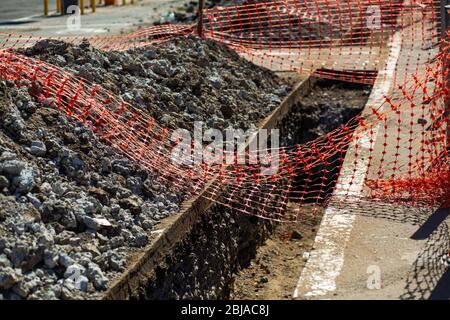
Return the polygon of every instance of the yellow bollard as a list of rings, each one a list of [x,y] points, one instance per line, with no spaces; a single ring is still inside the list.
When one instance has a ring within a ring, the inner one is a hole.
[[[122,5],[126,5],[126,0],[122,0]]]
[[[82,15],[84,15],[84,0],[79,0],[80,2],[80,10]]]
[[[47,16],[48,16],[49,6],[48,0],[44,0],[44,15]]]
[[[56,0],[56,11],[57,13],[61,13],[62,9],[62,5],[61,1],[63,0]]]
[[[95,13],[96,11],[96,0],[91,0],[91,4],[92,12]]]

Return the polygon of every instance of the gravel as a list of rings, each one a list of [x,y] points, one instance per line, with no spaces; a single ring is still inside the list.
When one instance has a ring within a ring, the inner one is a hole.
[[[76,47],[59,41],[45,40],[24,51],[27,56],[38,58],[64,68],[85,79],[90,82],[101,83],[103,87],[118,95],[135,106],[147,112],[163,125],[175,128],[193,129],[193,121],[203,121],[207,126],[222,130],[229,125],[236,128],[247,129],[279,105],[280,99],[288,94],[290,87],[266,69],[260,68],[241,58],[238,54],[222,44],[210,40],[202,41],[193,37],[182,37],[157,45],[121,52],[104,52],[96,50],[86,41]],[[127,169],[127,163],[117,162],[112,164],[112,169],[120,172]],[[58,57],[63,56],[66,62],[62,63]]]
[[[162,184],[156,177],[97,139],[87,126],[68,118],[53,106],[50,100],[39,101],[29,94],[30,84],[22,83],[20,87],[12,81],[0,81],[0,296],[5,299],[82,299],[99,297],[124,270],[131,256],[149,243],[150,233],[159,220],[178,211],[181,203],[188,195],[174,187]],[[26,54],[60,66],[91,82],[97,83],[168,125],[192,129],[194,120],[203,120],[219,129],[231,126],[247,128],[273,110],[291,88],[267,70],[252,65],[224,46],[211,41],[203,42],[190,37],[126,52],[101,52],[91,47],[87,42],[74,46],[61,42],[45,40],[22,52]]]

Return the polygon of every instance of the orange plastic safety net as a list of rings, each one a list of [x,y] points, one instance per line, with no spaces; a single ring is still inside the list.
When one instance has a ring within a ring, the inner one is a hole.
[[[362,114],[336,129],[312,141],[303,144],[258,150],[265,157],[251,164],[225,162],[225,157],[214,164],[178,163],[171,158],[175,142],[173,132],[176,128],[166,128],[160,125],[148,114],[121,99],[98,84],[91,84],[56,66],[21,55],[16,49],[35,44],[40,38],[0,33],[0,78],[14,81],[17,86],[26,86],[38,101],[47,101],[70,117],[90,126],[98,137],[158,176],[167,183],[193,195],[197,194],[242,213],[279,221],[299,221],[318,206],[326,206],[331,200],[340,202],[377,201],[411,205],[439,206],[448,203],[450,197],[449,132],[449,34],[442,31],[440,1],[352,0],[300,0],[266,1],[246,1],[240,6],[216,7],[205,11],[203,37],[223,42],[254,63],[281,72],[296,72],[329,79],[372,84],[374,88]],[[124,36],[90,37],[91,44],[103,50],[122,50],[196,33],[195,25],[167,25],[144,29]],[[271,167],[276,161],[278,169],[269,175],[260,166]],[[62,38],[67,42],[78,43],[82,38]],[[249,150],[247,157],[255,156]],[[237,151],[230,156],[237,158]]]

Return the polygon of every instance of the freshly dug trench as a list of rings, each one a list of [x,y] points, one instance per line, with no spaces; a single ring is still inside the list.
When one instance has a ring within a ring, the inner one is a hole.
[[[243,214],[228,208],[215,205],[203,213],[186,238],[177,245],[175,249],[156,270],[147,287],[141,289],[140,299],[208,299],[251,298],[265,297],[264,290],[266,281],[272,285],[278,280],[278,287],[285,287],[276,298],[287,298],[288,287],[293,290],[302,262],[292,268],[289,279],[295,283],[282,283],[284,279],[271,280],[271,276],[287,275],[282,268],[289,268],[290,262],[295,263],[294,257],[283,257],[284,250],[280,250],[275,254],[268,254],[274,247],[283,245],[288,240],[287,246],[297,253],[302,253],[312,245],[315,232],[323,211],[319,208],[315,217],[310,218],[311,225],[298,226],[294,224],[284,224],[277,227],[276,223]],[[281,133],[285,136],[284,143],[298,143],[308,141],[345,123],[362,109],[366,102],[370,91],[370,87],[349,85],[320,80],[315,88],[302,99],[280,125]],[[314,124],[306,127],[298,126],[302,120]],[[255,291],[255,279],[261,279],[256,286],[260,292],[258,297]],[[252,262],[259,260],[267,260],[264,264]],[[285,258],[293,260],[287,263],[281,260]],[[305,242],[304,249],[296,247]],[[299,234],[302,239],[298,239],[293,233]],[[259,252],[267,257],[256,256]],[[271,264],[272,259],[277,259],[276,263]],[[292,202],[288,207],[298,205]],[[258,264],[258,268],[251,267]],[[264,242],[271,238],[270,242]]]
[[[370,94],[371,86],[327,80],[319,80],[313,90],[293,107],[289,115],[285,117],[280,126],[280,136],[284,145],[292,145],[303,144],[325,135],[325,134],[346,124],[361,112],[365,105]],[[303,202],[316,204],[327,199],[334,187],[346,150],[327,159],[327,163],[318,164],[310,171],[298,175],[294,180],[294,187],[291,193],[291,198],[302,198]],[[326,185],[327,189],[322,189],[320,185]]]
[[[67,117],[62,111],[36,98],[30,82],[0,81],[0,280],[0,299],[72,299],[95,298],[109,287],[112,281],[122,273],[130,258],[148,243],[150,232],[161,219],[178,211],[180,203],[187,197],[175,187],[159,183],[156,176],[123,156],[95,136],[86,125]],[[276,107],[290,87],[269,71],[252,65],[224,46],[210,41],[206,42],[191,38],[174,40],[163,44],[124,52],[102,52],[94,49],[87,42],[74,46],[62,42],[45,40],[21,52],[54,64],[74,73],[89,82],[98,83],[169,126],[191,128],[192,121],[208,120],[208,124],[222,128],[232,125],[246,128]],[[229,115],[222,110],[227,107],[231,110]]]
[[[310,251],[314,244],[315,236],[319,228],[322,217],[324,212],[324,208],[315,208],[315,215],[307,216],[300,222],[296,223],[281,223],[275,226],[274,230],[262,245],[258,247],[254,258],[237,273],[233,280],[232,288],[230,298],[234,300],[274,300],[291,299],[297,282],[302,270],[308,259]]]
[[[287,210],[292,210],[301,205],[315,214],[305,215],[301,222],[293,223],[281,223],[275,226],[273,232],[264,244],[258,248],[254,259],[240,270],[234,278],[231,299],[291,299],[301,272],[307,261],[314,244],[314,239],[319,227],[324,210],[317,201],[319,192],[310,188],[308,194],[313,205],[293,201],[287,206]],[[295,105],[289,114],[285,117],[280,126],[281,136],[287,144],[306,143],[346,123],[363,109],[370,93],[370,86],[350,84],[323,80],[319,80],[311,92]],[[336,177],[340,167],[335,167],[329,166],[319,166],[315,171],[315,175],[322,180],[324,168],[330,171],[327,178],[331,180],[330,189],[334,186]],[[305,184],[303,176],[296,177],[297,190],[302,190]],[[314,180],[314,176],[309,178]]]

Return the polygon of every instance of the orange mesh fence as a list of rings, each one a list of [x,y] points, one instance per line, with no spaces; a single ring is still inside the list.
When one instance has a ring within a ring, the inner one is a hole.
[[[124,35],[110,36],[65,36],[57,37],[29,36],[20,34],[6,33],[0,32],[0,49],[16,49],[33,46],[38,42],[45,39],[50,39],[64,41],[73,44],[78,44],[87,39],[95,47],[102,50],[110,50],[121,51],[144,46],[169,40],[175,37],[187,35],[193,32],[193,25],[162,25],[160,26],[143,28],[137,31]]]
[[[439,15],[440,1],[364,0],[299,0],[283,0],[281,1],[261,1],[243,6],[216,8],[207,11],[205,20],[206,36],[226,43],[255,63],[280,71],[320,72],[318,76],[355,82],[373,83],[375,79],[375,71],[382,69],[395,33],[400,30],[402,48],[406,49],[420,43],[423,48],[439,43],[439,31],[440,19]]]
[[[301,1],[285,0],[252,2],[239,6],[217,7],[206,11],[204,19],[205,37],[225,43],[243,56],[260,65],[279,71],[313,74],[318,77],[388,86],[381,97],[373,93],[363,113],[331,132],[305,144],[256,150],[265,157],[252,164],[240,164],[237,160],[237,151],[221,157],[215,164],[179,164],[170,157],[177,142],[173,134],[175,128],[165,128],[143,111],[123,101],[97,84],[91,84],[58,67],[18,54],[15,49],[35,44],[40,38],[0,34],[0,78],[13,81],[18,86],[26,86],[35,99],[59,109],[70,117],[91,127],[99,138],[183,192],[197,194],[242,213],[279,221],[301,221],[302,216],[326,205],[334,196],[337,201],[382,201],[403,204],[438,206],[447,202],[450,197],[449,172],[449,139],[448,80],[449,42],[440,38],[440,2],[349,0],[329,0]],[[104,50],[123,50],[194,33],[193,25],[169,25],[144,29],[124,36],[88,38],[93,45]],[[278,168],[273,174],[265,175],[260,168],[277,162]],[[81,38],[63,38],[67,42],[78,43]],[[245,157],[258,157],[249,151]],[[226,162],[230,157],[236,161]]]

